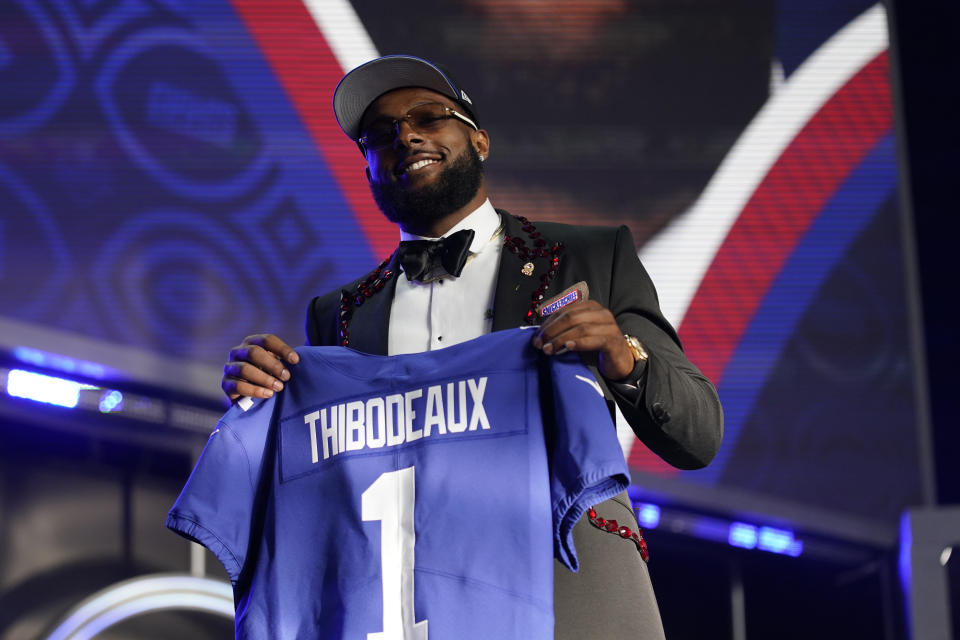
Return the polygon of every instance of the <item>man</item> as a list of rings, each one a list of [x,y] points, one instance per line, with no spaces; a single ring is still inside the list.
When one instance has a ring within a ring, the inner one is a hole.
[[[684,357],[675,333],[659,311],[655,289],[641,265],[628,230],[534,223],[494,209],[487,198],[482,168],[491,153],[490,136],[479,127],[473,102],[445,71],[425,60],[410,56],[387,56],[358,67],[346,75],[335,91],[334,108],[342,130],[357,143],[367,162],[366,174],[377,205],[400,228],[404,245],[372,273],[309,303],[306,334],[312,345],[345,345],[363,352],[391,355],[437,349],[468,340],[488,332],[528,324],[540,324],[532,344],[548,355],[565,350],[577,351],[592,365],[611,407],[614,401],[642,442],[672,465],[686,469],[703,467],[714,457],[722,435],[722,414],[714,386]],[[598,528],[585,517],[573,531],[582,569],[576,575],[558,565],[555,574],[555,617],[557,638],[605,637],[663,638],[663,631],[645,563],[633,542]],[[274,335],[251,336],[231,351],[221,388],[234,400],[241,396],[267,397],[282,389],[298,359],[290,347]],[[625,493],[596,507],[598,516],[639,529]],[[554,305],[546,305],[559,293],[566,294]],[[544,306],[560,308],[544,317]],[[443,238],[442,244],[422,242]]]

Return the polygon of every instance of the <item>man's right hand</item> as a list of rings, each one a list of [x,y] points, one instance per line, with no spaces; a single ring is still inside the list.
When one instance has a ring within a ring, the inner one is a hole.
[[[221,388],[232,402],[243,396],[266,398],[283,389],[283,382],[288,381],[292,375],[286,365],[296,365],[300,359],[295,351],[281,339],[272,334],[258,334],[246,337],[241,344],[231,349],[228,362],[224,366],[224,374],[221,381]]]

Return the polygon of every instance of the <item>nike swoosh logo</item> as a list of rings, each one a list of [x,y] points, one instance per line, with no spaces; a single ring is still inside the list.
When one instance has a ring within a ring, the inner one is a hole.
[[[594,379],[588,378],[577,374],[576,378],[592,386],[597,392],[603,398],[603,393],[601,388],[598,382]]]

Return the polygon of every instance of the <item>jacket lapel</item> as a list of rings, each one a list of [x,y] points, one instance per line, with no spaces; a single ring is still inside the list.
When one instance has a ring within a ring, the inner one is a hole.
[[[398,260],[395,252],[385,269],[392,273],[385,283],[383,289],[365,300],[359,307],[355,307],[353,315],[349,323],[349,347],[360,352],[376,355],[387,355],[388,349],[388,332],[391,309],[396,287],[397,278],[401,275],[398,270]]]
[[[535,294],[543,287],[544,283],[550,284],[556,269],[551,270],[553,255],[549,250],[546,255],[542,257],[536,243],[537,239],[524,230],[525,224],[504,210],[498,210],[506,237],[522,240],[516,253],[505,243],[501,255],[494,301],[493,331],[513,328],[528,324],[527,317],[531,309]],[[550,238],[539,236],[544,242],[543,247],[550,250],[555,244]],[[552,287],[547,289],[546,298],[551,294]]]

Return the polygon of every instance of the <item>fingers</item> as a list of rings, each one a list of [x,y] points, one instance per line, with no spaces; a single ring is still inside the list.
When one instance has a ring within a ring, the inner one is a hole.
[[[232,402],[243,396],[266,398],[272,397],[274,390],[266,387],[255,385],[240,379],[228,377],[225,376],[221,382],[221,388]]]
[[[272,334],[258,334],[246,337],[242,344],[256,345],[271,353],[284,362],[291,364],[297,364],[300,358],[295,351],[280,338]]]
[[[558,354],[565,350],[576,351],[588,351],[611,353],[625,341],[616,324],[612,329],[607,325],[588,324],[575,324],[558,334],[543,340],[540,347],[545,354],[549,355]],[[536,341],[533,346],[537,346]]]
[[[266,389],[266,390],[279,391],[283,389],[283,384],[279,378],[248,362],[227,362],[224,367],[224,380],[235,380]],[[289,379],[290,374],[284,370],[286,374],[285,379]],[[269,395],[262,396],[257,397],[269,397]],[[241,393],[241,395],[251,395],[245,394]]]
[[[290,377],[289,370],[278,356],[257,345],[241,345],[231,350],[229,354],[229,361],[224,369],[226,375],[228,365],[248,363],[260,370],[280,380],[287,381]],[[243,373],[239,370],[234,374],[243,377]]]
[[[563,349],[578,350],[599,350],[607,339],[618,338],[622,340],[622,333],[612,313],[596,301],[588,300],[573,304],[548,317],[533,338],[533,345],[548,354],[555,353]]]
[[[221,380],[221,388],[232,401],[242,396],[266,398],[283,389],[283,381],[288,381],[291,375],[287,365],[297,364],[299,358],[295,351],[279,338],[271,334],[259,334],[246,337],[242,344],[230,350],[228,362],[224,366],[224,374]]]
[[[532,341],[533,346],[542,350],[547,355],[558,354],[564,351],[592,352],[599,354],[598,365],[601,373],[610,380],[621,380],[631,373],[635,363],[618,324],[610,311],[595,301],[588,300],[570,305],[547,319],[537,332]]]

